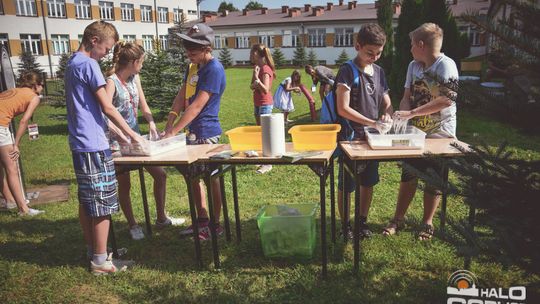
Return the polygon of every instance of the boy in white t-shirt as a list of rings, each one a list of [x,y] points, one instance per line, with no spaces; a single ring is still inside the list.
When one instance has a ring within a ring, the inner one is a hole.
[[[411,43],[411,51],[414,60],[410,63],[408,67],[404,94],[400,104],[400,111],[395,112],[394,119],[410,119],[413,125],[427,133],[427,137],[434,138],[456,138],[456,103],[458,84],[458,71],[454,61],[440,52],[443,40],[443,31],[439,26],[433,23],[425,23],[410,33]],[[382,233],[386,235],[395,234],[402,226],[405,214],[416,192],[418,178],[408,167],[413,167],[420,171],[426,171],[429,167],[437,172],[442,172],[442,167],[427,160],[406,161],[403,168],[395,215]],[[427,183],[424,192],[424,204],[423,227],[419,234],[419,240],[425,240],[432,238],[434,231],[432,220],[440,200],[440,190]]]

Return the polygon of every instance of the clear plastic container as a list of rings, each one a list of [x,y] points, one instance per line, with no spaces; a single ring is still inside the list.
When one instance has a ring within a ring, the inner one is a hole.
[[[186,133],[180,133],[178,135],[164,139],[153,141],[149,140],[149,135],[144,135],[143,137],[146,141],[142,144],[120,143],[120,151],[123,156],[151,156],[171,151],[186,146]]]
[[[257,216],[257,224],[259,228],[263,251],[265,256],[270,258],[279,257],[290,257],[304,259],[312,258],[316,243],[317,238],[315,216],[319,204],[288,204],[286,205],[269,205],[261,208]]]
[[[321,150],[332,150],[336,148],[337,142],[337,134],[342,127],[338,124],[310,124],[306,125],[298,125],[289,129],[288,133],[291,134],[294,150],[298,151]]]
[[[244,151],[251,150],[262,151],[262,132],[260,126],[245,126],[243,127],[238,127],[225,132],[229,139],[232,150],[237,151]]]
[[[365,127],[364,128],[367,140],[370,147],[375,150],[396,150],[403,149],[401,150],[412,149],[424,149],[425,139],[426,133],[417,128],[413,126],[407,126],[406,130],[404,134],[388,134],[381,135],[375,128]]]

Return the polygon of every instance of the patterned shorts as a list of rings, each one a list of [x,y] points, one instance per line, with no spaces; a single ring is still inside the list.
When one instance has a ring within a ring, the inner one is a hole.
[[[215,144],[219,143],[219,140],[221,136],[219,135],[213,137],[207,138],[197,138],[195,134],[194,133],[190,133],[187,137],[187,145],[192,145],[211,144]]]
[[[88,216],[93,217],[100,217],[109,215],[118,212],[119,209],[117,191],[117,183],[114,165],[112,155],[110,150],[94,152],[72,152],[73,161],[78,187],[78,193],[79,203],[82,205]]]

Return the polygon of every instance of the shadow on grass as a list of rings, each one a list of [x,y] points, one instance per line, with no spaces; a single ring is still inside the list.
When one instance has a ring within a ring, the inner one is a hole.
[[[29,184],[34,185],[68,185],[68,186],[75,182],[75,179],[71,179],[61,178],[52,180],[49,178],[33,178],[29,180]]]
[[[39,127],[39,131],[40,135],[68,135],[68,133],[67,120],[65,124],[47,125],[40,125]]]

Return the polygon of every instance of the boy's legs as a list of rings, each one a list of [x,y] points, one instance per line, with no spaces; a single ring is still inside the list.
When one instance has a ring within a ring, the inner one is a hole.
[[[153,186],[154,196],[156,204],[157,222],[164,222],[167,220],[167,216],[165,212],[166,192],[166,184],[167,176],[165,171],[163,168],[150,166],[145,168],[150,174],[153,178],[154,181]]]
[[[430,193],[431,192],[426,189],[424,192],[424,208],[423,223],[429,225],[433,226],[433,219],[436,211],[438,207],[440,200],[441,196],[442,195]]]
[[[418,178],[414,178],[407,181],[401,181],[400,184],[398,195],[396,208],[394,216],[394,221],[403,221],[406,213],[411,202],[414,197],[417,188]]]

